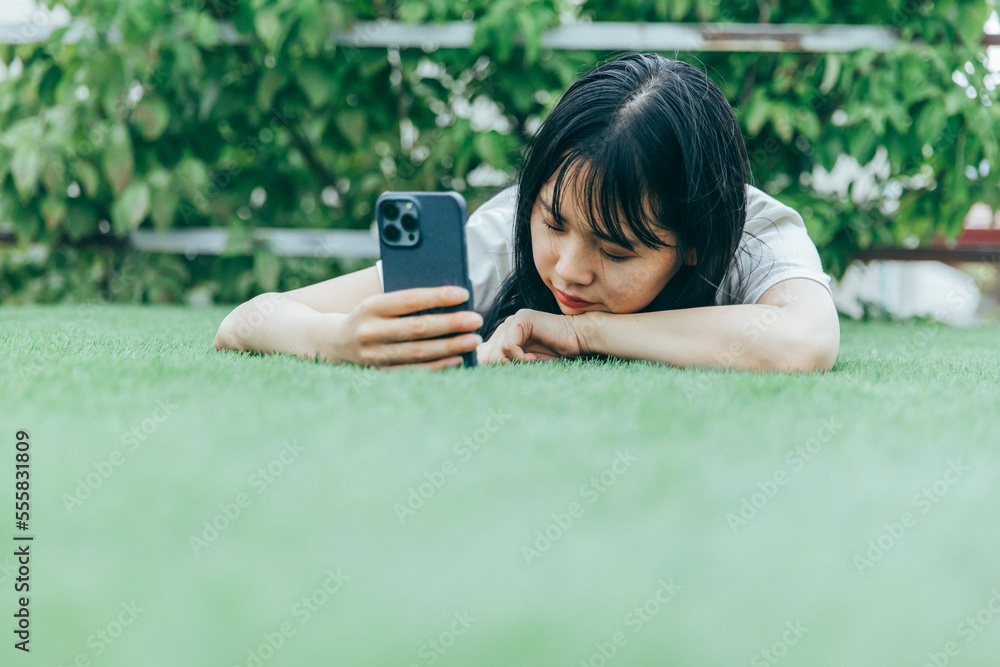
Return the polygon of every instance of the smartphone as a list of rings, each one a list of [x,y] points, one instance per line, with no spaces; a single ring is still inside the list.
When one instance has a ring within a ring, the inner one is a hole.
[[[384,292],[419,287],[435,287],[449,285],[465,287],[471,296],[467,302],[449,307],[431,309],[411,314],[439,313],[473,310],[472,286],[469,280],[465,240],[465,224],[468,217],[466,201],[456,192],[384,192],[376,202],[376,216],[380,243]],[[464,367],[476,367],[476,351],[461,354]]]

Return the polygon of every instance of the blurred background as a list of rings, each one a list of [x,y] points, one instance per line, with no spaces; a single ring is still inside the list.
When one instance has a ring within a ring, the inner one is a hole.
[[[27,0],[0,0],[0,303],[108,301],[203,305],[241,302],[260,292],[292,289],[372,264],[378,255],[371,205],[383,190],[459,190],[471,210],[515,177],[522,149],[565,87],[598,61],[630,48],[653,49],[700,66],[718,83],[736,110],[747,140],[754,184],[799,210],[836,285],[839,309],[852,317],[929,317],[959,324],[1000,319],[996,265],[1000,258],[1000,192],[996,165],[1000,66],[1000,23],[991,1],[797,2],[690,0],[427,0],[423,1],[215,0],[183,4],[160,0],[67,2],[50,7]],[[957,289],[976,294],[958,307],[946,298]]]

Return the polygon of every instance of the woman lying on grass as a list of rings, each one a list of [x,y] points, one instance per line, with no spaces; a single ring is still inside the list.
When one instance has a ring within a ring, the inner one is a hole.
[[[483,204],[471,215],[466,228],[470,276],[476,311],[402,317],[420,310],[461,304],[468,295],[449,287],[404,290],[383,294],[380,265],[280,294],[262,294],[236,308],[222,323],[215,340],[216,348],[291,353],[302,357],[391,368],[409,365],[430,370],[461,365],[459,354],[477,349],[479,363],[547,360],[595,353],[674,365],[786,371],[830,370],[839,348],[839,321],[819,258],[798,214],[747,183],[747,156],[739,126],[721,91],[697,68],[653,54],[625,56],[594,69],[572,85],[533,138],[517,183]]]

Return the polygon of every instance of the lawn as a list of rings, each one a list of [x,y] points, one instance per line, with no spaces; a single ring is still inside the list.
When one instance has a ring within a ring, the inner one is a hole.
[[[216,352],[210,343],[227,308],[91,307],[1,307],[0,497],[7,510],[0,561],[0,609],[8,620],[0,653],[2,665],[202,666],[615,665],[994,666],[1000,645],[1000,327],[959,330],[924,323],[842,322],[842,352],[832,373],[794,376],[676,369],[635,362],[568,361],[451,371],[382,373],[276,356]],[[11,614],[18,610],[13,535],[31,535],[30,655],[13,649]],[[12,508],[16,431],[30,432],[30,530],[15,531]]]

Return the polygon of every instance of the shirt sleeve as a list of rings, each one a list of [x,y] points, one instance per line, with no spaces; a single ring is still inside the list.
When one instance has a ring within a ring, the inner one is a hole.
[[[743,236],[733,265],[716,294],[717,305],[754,304],[771,287],[781,281],[793,278],[803,278],[816,281],[830,291],[830,277],[823,271],[818,252],[807,232],[800,214],[754,187],[747,185],[747,219]]]
[[[470,215],[465,227],[466,245],[469,278],[473,289],[473,306],[475,311],[484,315],[495,299],[502,283],[512,271],[513,259],[513,226],[517,192],[515,187],[509,187],[493,197],[479,207]],[[382,260],[377,260],[376,267],[380,283],[384,291]]]

